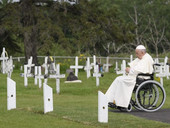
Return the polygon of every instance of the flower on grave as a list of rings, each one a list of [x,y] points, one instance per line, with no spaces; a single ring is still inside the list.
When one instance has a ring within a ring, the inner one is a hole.
[[[83,57],[84,55],[85,54],[80,54],[80,57]]]

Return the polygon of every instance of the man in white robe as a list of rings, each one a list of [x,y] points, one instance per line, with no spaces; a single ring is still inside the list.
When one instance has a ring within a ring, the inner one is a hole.
[[[131,67],[127,67],[126,70],[127,75],[125,76],[118,76],[113,82],[105,94],[107,96],[108,102],[108,103],[110,102],[116,105],[117,106],[127,108],[130,102],[131,96],[132,96],[132,92],[134,88],[136,82],[136,78],[137,74],[142,73],[147,73],[152,74],[153,72],[153,64],[154,62],[151,56],[147,53],[146,52],[146,48],[142,45],[138,45],[135,50],[137,58],[129,64],[130,66]]]

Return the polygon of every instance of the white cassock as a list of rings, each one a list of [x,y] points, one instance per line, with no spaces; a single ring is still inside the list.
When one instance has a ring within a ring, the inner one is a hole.
[[[126,76],[118,76],[113,82],[107,91],[105,95],[107,96],[108,100],[108,102],[115,102],[116,105],[121,107],[125,107],[127,108],[130,102],[131,97],[132,93],[133,90],[136,82],[136,78],[137,74],[142,73],[149,73],[149,74],[153,73],[153,64],[154,62],[151,56],[147,53],[141,58],[143,59],[139,59],[137,58],[129,64],[130,66],[130,71],[128,75]]]

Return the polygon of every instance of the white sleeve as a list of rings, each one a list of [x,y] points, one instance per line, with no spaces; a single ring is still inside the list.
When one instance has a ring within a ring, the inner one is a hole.
[[[137,75],[139,72],[133,68],[130,68],[129,75]]]

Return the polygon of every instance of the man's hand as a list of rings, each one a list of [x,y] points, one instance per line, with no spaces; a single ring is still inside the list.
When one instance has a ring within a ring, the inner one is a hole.
[[[125,69],[126,73],[129,73],[130,69],[130,67],[128,67]]]

